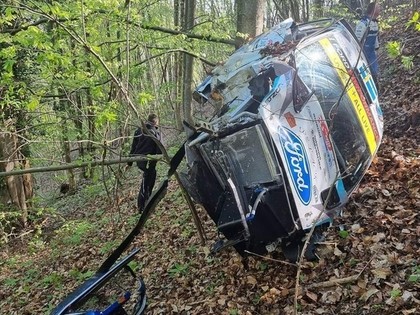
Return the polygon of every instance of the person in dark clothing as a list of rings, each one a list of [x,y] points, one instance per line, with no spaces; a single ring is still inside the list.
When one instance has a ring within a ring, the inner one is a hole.
[[[376,51],[379,47],[378,33],[379,31],[377,16],[378,17],[380,13],[380,8],[379,4],[375,2],[371,2],[368,6],[366,11],[366,15],[362,18],[356,26],[355,30],[355,34],[359,41],[363,41],[361,40],[364,39],[363,48],[364,53],[368,61],[372,76],[377,87],[379,87],[378,83],[379,72],[379,68]]]
[[[147,123],[145,123],[148,133],[140,127],[135,131],[130,152],[130,156],[141,155],[154,155],[162,153],[156,141],[156,140],[161,141],[161,135],[158,126],[158,118],[156,114],[149,114]],[[143,211],[146,202],[150,196],[154,186],[156,178],[156,167],[157,161],[136,161],[138,168],[143,171],[143,176],[140,187],[137,202],[139,212]],[[127,162],[128,166],[132,166],[132,162]]]

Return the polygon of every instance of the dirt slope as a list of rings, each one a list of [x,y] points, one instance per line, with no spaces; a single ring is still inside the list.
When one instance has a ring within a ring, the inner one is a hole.
[[[300,292],[298,296],[298,314],[420,314],[420,243],[420,159],[419,136],[420,90],[419,57],[417,56],[412,70],[407,71],[395,60],[389,59],[382,48],[380,61],[382,69],[381,95],[385,124],[385,135],[377,157],[364,180],[340,219],[328,231],[319,252],[321,259],[315,263],[305,263],[300,280]],[[285,262],[280,253],[264,258],[250,256],[246,269],[240,256],[231,248],[215,256],[209,256],[209,249],[217,238],[214,225],[200,209],[200,214],[206,231],[207,241],[205,245],[201,245],[189,212],[175,184],[171,183],[168,194],[150,219],[144,232],[132,246],[142,248],[133,266],[140,270],[147,286],[149,299],[148,314],[293,314],[296,267]],[[110,203],[106,197],[93,193],[89,203],[82,203],[75,197],[66,201],[72,211],[48,218],[42,224],[43,232],[34,242],[34,234],[28,234],[3,247],[0,253],[0,314],[45,314],[79,283],[86,279],[131,228],[136,220],[134,208],[137,182],[137,170],[132,170],[131,176],[126,179],[124,192]],[[419,36],[413,31],[407,31],[401,23],[382,33],[382,42],[406,36]],[[419,40],[411,40],[405,46],[406,52],[420,52]],[[108,295],[116,294],[118,287],[107,290]],[[127,284],[127,280],[121,277],[121,281]]]

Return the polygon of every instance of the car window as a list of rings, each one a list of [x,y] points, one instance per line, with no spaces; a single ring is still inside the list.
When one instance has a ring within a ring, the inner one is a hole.
[[[355,187],[360,180],[364,170],[367,166],[370,156],[363,132],[351,102],[339,77],[335,68],[331,64],[322,47],[319,42],[315,42],[303,48],[296,50],[295,57],[299,76],[302,80],[314,93],[320,103],[329,128],[342,174],[345,188],[349,193]]]

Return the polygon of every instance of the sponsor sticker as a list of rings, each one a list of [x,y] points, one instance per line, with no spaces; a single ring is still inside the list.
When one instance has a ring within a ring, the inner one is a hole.
[[[362,103],[364,108],[365,108],[367,116],[369,120],[369,124],[370,124],[374,133],[375,138],[376,142],[378,142],[380,138],[380,136],[375,122],[373,116],[372,112],[364,97],[361,97]],[[351,76],[352,81],[360,97],[363,93],[360,85],[355,76],[354,76],[352,71],[348,71]]]
[[[315,152],[317,160],[318,169],[322,169],[321,162],[321,155],[320,150],[318,144],[318,138],[317,138],[314,130],[312,128],[311,133],[311,137],[313,145],[313,147],[315,150]]]
[[[376,86],[371,75],[369,71],[367,71],[368,67],[367,65],[363,63],[362,65],[358,67],[358,70],[361,77],[365,85],[372,103],[373,101],[374,103],[377,99],[377,94],[378,94]]]
[[[288,112],[284,114],[284,116],[286,119],[290,127],[293,128],[296,126],[296,120],[294,116],[293,117],[292,113]]]
[[[321,130],[324,141],[325,144],[327,149],[330,151],[332,151],[332,145],[329,136],[329,130],[327,125],[325,121],[324,120],[320,120]]]
[[[308,157],[301,139],[292,131],[287,128],[279,127],[278,131],[283,153],[285,155],[288,171],[291,176],[294,188],[300,200],[304,205],[308,205],[311,200],[312,194],[312,183],[310,166],[308,162]]]
[[[376,107],[377,114],[379,118],[380,121],[383,122],[383,113],[381,107],[380,108],[379,104],[377,104]]]
[[[274,80],[273,84],[272,89],[269,93],[270,93],[266,98],[266,102],[268,103],[272,101],[274,97],[276,97],[279,93],[281,89],[280,83],[281,83],[280,77],[278,75]]]
[[[376,126],[373,120],[372,114],[369,107],[367,105],[365,100],[363,105],[362,97],[364,101],[363,95],[360,95],[355,85],[356,80],[348,79],[352,77],[348,72],[349,65],[342,52],[337,45],[335,47],[330,40],[326,38],[324,38],[319,41],[330,60],[338,75],[343,85],[346,86],[346,91],[348,96],[351,101],[363,130],[371,154],[375,153],[377,146],[377,137],[379,134],[377,133]]]

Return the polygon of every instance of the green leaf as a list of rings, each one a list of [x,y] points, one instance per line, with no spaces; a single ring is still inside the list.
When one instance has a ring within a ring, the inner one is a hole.
[[[146,106],[147,104],[155,99],[154,95],[151,94],[146,92],[140,92],[138,96],[138,103],[142,106]]]
[[[96,120],[98,124],[99,125],[103,125],[106,123],[110,122],[114,122],[117,120],[117,116],[118,117],[113,108],[105,108],[97,115]]]
[[[8,44],[12,42],[12,36],[9,34],[1,34],[0,32],[0,43],[6,43]]]
[[[51,13],[57,16],[61,16],[62,15],[62,11],[60,6],[56,1],[53,6],[50,6]]]
[[[8,278],[4,280],[4,283],[6,287],[13,287],[17,285],[18,281],[17,279],[9,278]]]
[[[338,231],[340,232],[338,233],[341,238],[345,239],[349,236],[349,232],[345,230],[340,230],[342,231]]]
[[[13,69],[13,65],[15,64],[15,60],[10,59],[6,59],[8,60],[5,60],[3,64],[3,68],[5,72],[12,73]]]
[[[2,12],[3,14],[3,15],[0,21],[0,25],[3,24],[10,26],[12,25],[12,23],[10,23],[16,19],[16,13],[14,8],[8,7]]]
[[[391,58],[397,58],[401,53],[401,43],[396,41],[391,41],[386,44],[386,48],[388,53]]]
[[[33,111],[38,108],[39,104],[39,99],[35,98],[31,98],[28,103],[27,106],[26,106],[29,111]]]
[[[414,64],[413,59],[414,61],[414,56],[401,56],[401,61],[405,69],[410,70],[413,68]]]
[[[420,274],[413,274],[409,276],[408,281],[411,282],[415,283],[419,281],[420,277]]]
[[[413,15],[413,16],[406,24],[406,29],[407,29],[411,26],[413,26],[414,29],[418,31],[420,31],[420,14],[419,12],[415,12]]]
[[[402,293],[401,290],[397,289],[393,289],[391,292],[391,296],[392,298],[396,298],[400,296],[401,296]]]
[[[420,279],[420,266],[414,266],[412,269],[412,274],[408,277],[408,281],[410,282],[417,283]]]
[[[0,51],[0,58],[11,59],[15,57],[16,55],[16,47],[14,46],[8,46],[10,47],[2,48]]]

